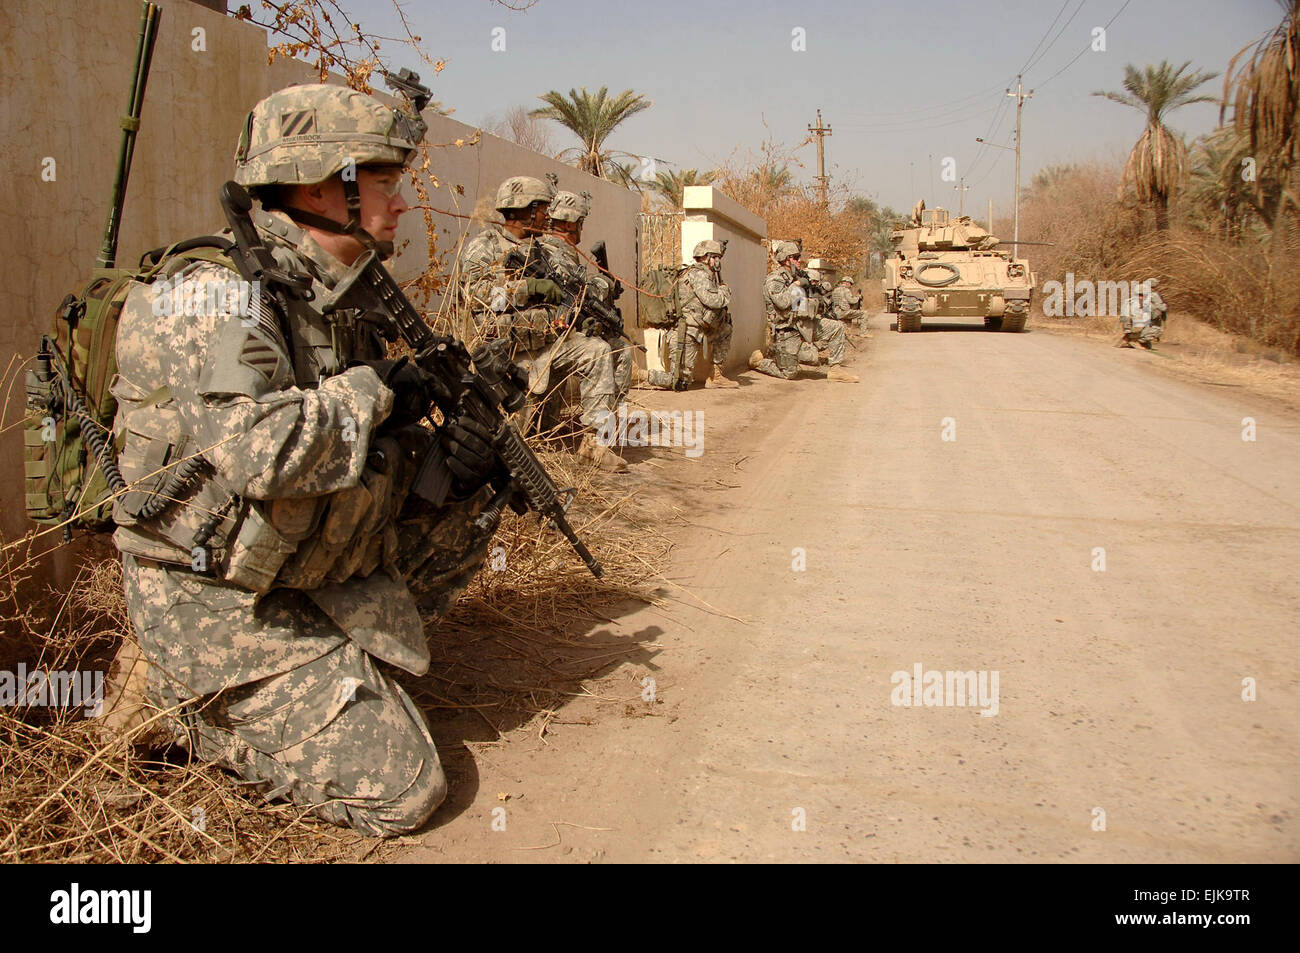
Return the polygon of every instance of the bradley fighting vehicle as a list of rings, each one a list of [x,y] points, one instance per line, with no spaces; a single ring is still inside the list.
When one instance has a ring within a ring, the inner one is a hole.
[[[922,318],[983,317],[987,329],[1019,332],[1025,329],[1035,279],[1025,259],[1013,259],[1010,252],[998,250],[999,240],[966,216],[952,221],[947,210],[940,208],[926,210],[923,199],[914,208],[910,227],[895,227],[890,237],[895,251],[885,263],[886,274],[883,280],[887,311],[896,314],[898,332],[920,331]]]

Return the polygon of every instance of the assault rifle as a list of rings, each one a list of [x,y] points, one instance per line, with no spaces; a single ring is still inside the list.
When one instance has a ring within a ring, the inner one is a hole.
[[[587,289],[578,281],[572,281],[558,271],[553,271],[535,244],[530,242],[526,251],[518,246],[506,255],[504,266],[507,272],[522,274],[523,278],[550,279],[559,289],[563,324],[573,326],[592,337],[616,336],[643,350],[643,346],[635,344],[624,332],[622,314],[615,309],[587,293]]]
[[[356,261],[324,304],[324,312],[355,309],[380,315],[413,351],[413,361],[429,375],[433,401],[447,421],[469,415],[492,434],[491,445],[497,457],[495,470],[489,481],[495,493],[475,522],[481,531],[490,531],[507,504],[521,515],[533,509],[563,534],[594,576],[601,577],[604,570],[566,520],[567,507],[574,495],[573,489],[559,491],[548,473],[507,417],[524,404],[528,389],[527,374],[503,352],[509,341],[501,338],[470,353],[463,342],[449,336],[434,335],[371,249]],[[450,481],[441,446],[436,443],[425,458],[412,486],[412,492],[437,505],[445,500]]]

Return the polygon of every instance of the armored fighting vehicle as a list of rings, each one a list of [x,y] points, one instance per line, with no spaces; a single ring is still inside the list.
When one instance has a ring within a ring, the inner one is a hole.
[[[895,250],[886,261],[883,281],[887,311],[896,314],[898,332],[919,332],[923,318],[983,317],[987,329],[1019,332],[1025,329],[1035,280],[1025,259],[1013,259],[1009,250],[998,250],[1000,240],[965,216],[952,221],[944,208],[926,209],[923,200],[913,209],[911,224],[895,228],[890,237]]]

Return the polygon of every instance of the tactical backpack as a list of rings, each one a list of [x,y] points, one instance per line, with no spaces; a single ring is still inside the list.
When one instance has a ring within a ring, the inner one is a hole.
[[[641,326],[655,328],[668,328],[676,325],[680,316],[680,278],[689,265],[659,266],[652,269],[642,279],[644,287],[638,291],[638,312]]]
[[[56,310],[49,334],[43,335],[34,367],[25,374],[27,414],[24,437],[25,506],[28,517],[39,524],[63,525],[65,539],[74,527],[97,533],[113,530],[112,502],[126,487],[115,462],[122,446],[111,434],[118,403],[108,390],[117,373],[116,338],[123,304],[134,283],[150,283],[188,262],[207,261],[235,269],[226,253],[232,243],[214,236],[203,236],[144,253],[138,269],[96,268],[89,282],[76,293],[67,295]],[[168,397],[162,388],[152,396],[159,401]]]

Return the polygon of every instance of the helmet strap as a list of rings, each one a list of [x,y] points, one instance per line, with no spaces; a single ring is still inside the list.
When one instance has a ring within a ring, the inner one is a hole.
[[[353,237],[367,250],[374,250],[382,261],[391,258],[394,253],[394,244],[389,241],[377,241],[361,226],[360,213],[361,202],[358,181],[354,178],[342,180],[349,219],[345,225],[331,219],[289,205],[282,210],[297,224],[312,227],[335,234],[347,235]]]

